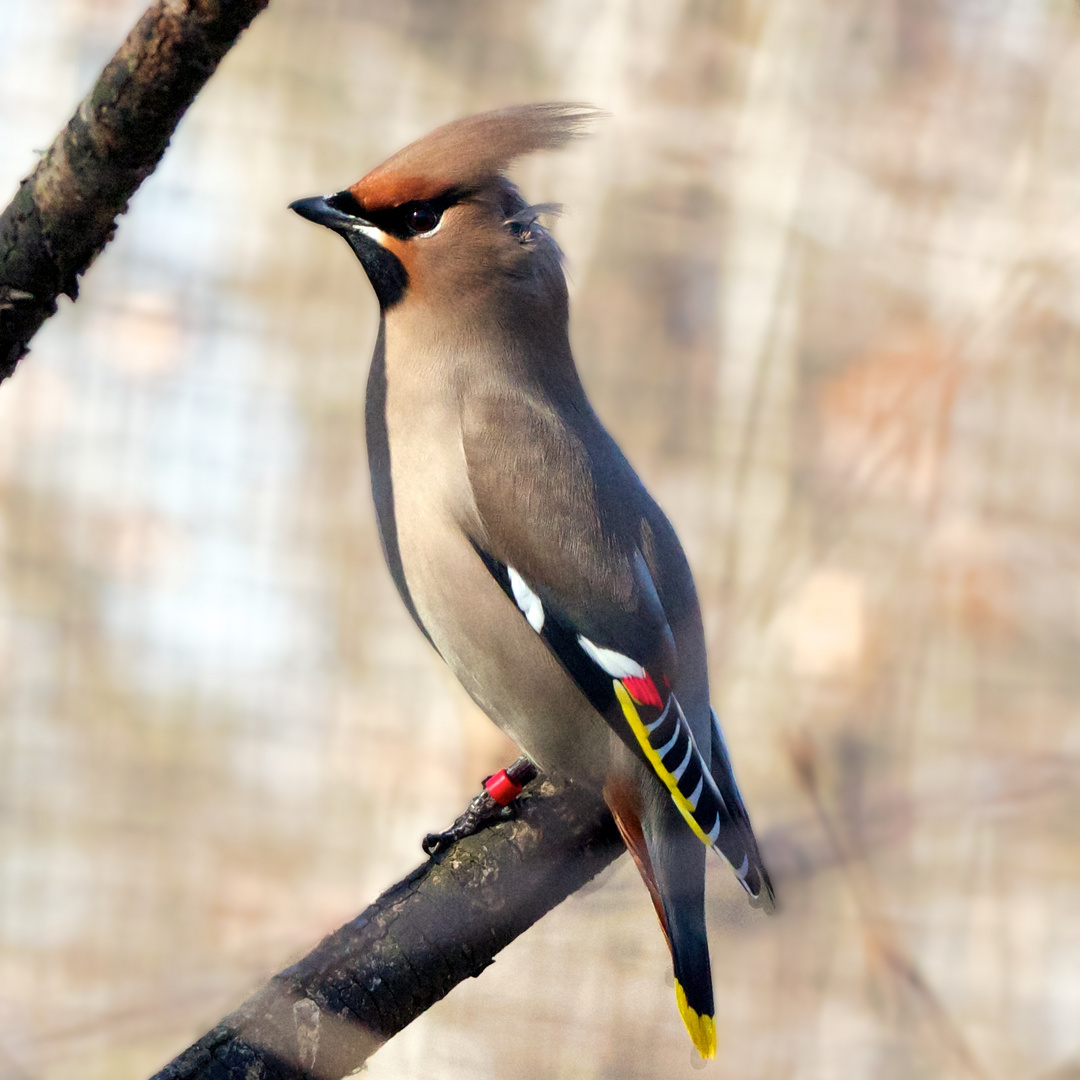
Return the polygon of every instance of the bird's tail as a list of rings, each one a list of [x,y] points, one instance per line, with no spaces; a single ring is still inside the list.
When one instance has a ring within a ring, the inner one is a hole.
[[[674,691],[664,703],[651,680],[646,688],[628,685],[642,680],[624,679],[614,684],[617,703],[653,773],[669,791],[671,802],[693,834],[708,847],[714,848],[731,866],[754,906],[772,911],[774,904],[772,887],[759,852],[745,807],[737,788],[715,712],[711,712],[710,742],[703,753]]]
[[[716,1057],[716,1034],[712,982],[704,912],[705,848],[686,827],[675,805],[658,791],[642,805],[639,792],[625,785],[605,787],[605,797],[631,854],[650,893],[672,955],[677,1005],[688,1032],[702,1059]]]
[[[715,1058],[716,1042],[713,991],[705,918],[705,862],[707,850],[683,824],[679,812],[669,799],[664,799],[657,808],[658,813],[644,815],[643,832],[650,853],[665,916],[665,929],[672,955],[677,1003],[687,1031],[702,1058]]]
[[[678,918],[672,921],[672,934],[669,939],[673,960],[676,1001],[685,1026],[698,1052],[703,1059],[715,1058],[717,1043],[711,973],[703,919],[699,934],[697,927],[679,924]]]

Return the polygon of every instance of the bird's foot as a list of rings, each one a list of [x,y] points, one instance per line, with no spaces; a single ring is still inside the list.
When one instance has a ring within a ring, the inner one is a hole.
[[[477,795],[449,829],[443,832],[428,834],[421,843],[426,854],[432,857],[442,854],[458,841],[482,830],[490,825],[513,816],[513,803],[526,785],[538,775],[538,770],[530,759],[522,756],[506,769],[486,778],[481,793]]]

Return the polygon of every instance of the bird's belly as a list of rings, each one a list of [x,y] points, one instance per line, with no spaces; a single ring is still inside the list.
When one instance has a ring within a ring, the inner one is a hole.
[[[425,631],[471,697],[541,768],[602,785],[623,753],[622,745],[481,561],[465,531],[469,522],[476,536],[480,531],[461,441],[460,420],[450,392],[428,393],[412,367],[400,365],[388,377],[386,408],[394,538],[407,594]]]
[[[611,770],[612,754],[621,755],[621,746],[542,640],[488,571],[456,522],[444,519],[428,504],[423,514],[410,513],[407,497],[398,501],[399,542],[403,568],[417,612],[434,644],[473,700],[542,768],[601,786]]]

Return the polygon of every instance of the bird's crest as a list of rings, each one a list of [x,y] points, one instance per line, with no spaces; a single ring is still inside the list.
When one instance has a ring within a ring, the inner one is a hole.
[[[368,210],[398,206],[410,201],[434,199],[449,192],[465,193],[504,173],[517,158],[537,151],[557,149],[587,133],[590,124],[604,114],[599,110],[584,104],[546,103],[511,107],[453,121],[405,147],[352,186],[349,192]]]

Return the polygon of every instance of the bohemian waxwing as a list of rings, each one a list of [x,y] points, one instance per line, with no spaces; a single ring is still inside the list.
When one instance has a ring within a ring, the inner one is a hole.
[[[592,785],[602,793],[651,894],[673,957],[676,1000],[694,1044],[703,1057],[715,1056],[714,1005],[704,916],[705,852],[711,846],[730,864],[755,905],[772,908],[773,894],[709,699],[703,628],[691,573],[675,533],[591,408],[577,374],[568,338],[568,298],[559,248],[537,219],[545,207],[529,207],[504,171],[521,154],[559,147],[582,132],[596,112],[580,105],[544,104],[506,109],[450,123],[406,147],[345,191],[292,203],[294,211],[341,234],[357,255],[381,304],[381,321],[367,386],[367,444],[378,525],[389,569],[409,613],[476,702],[541,768]]]

